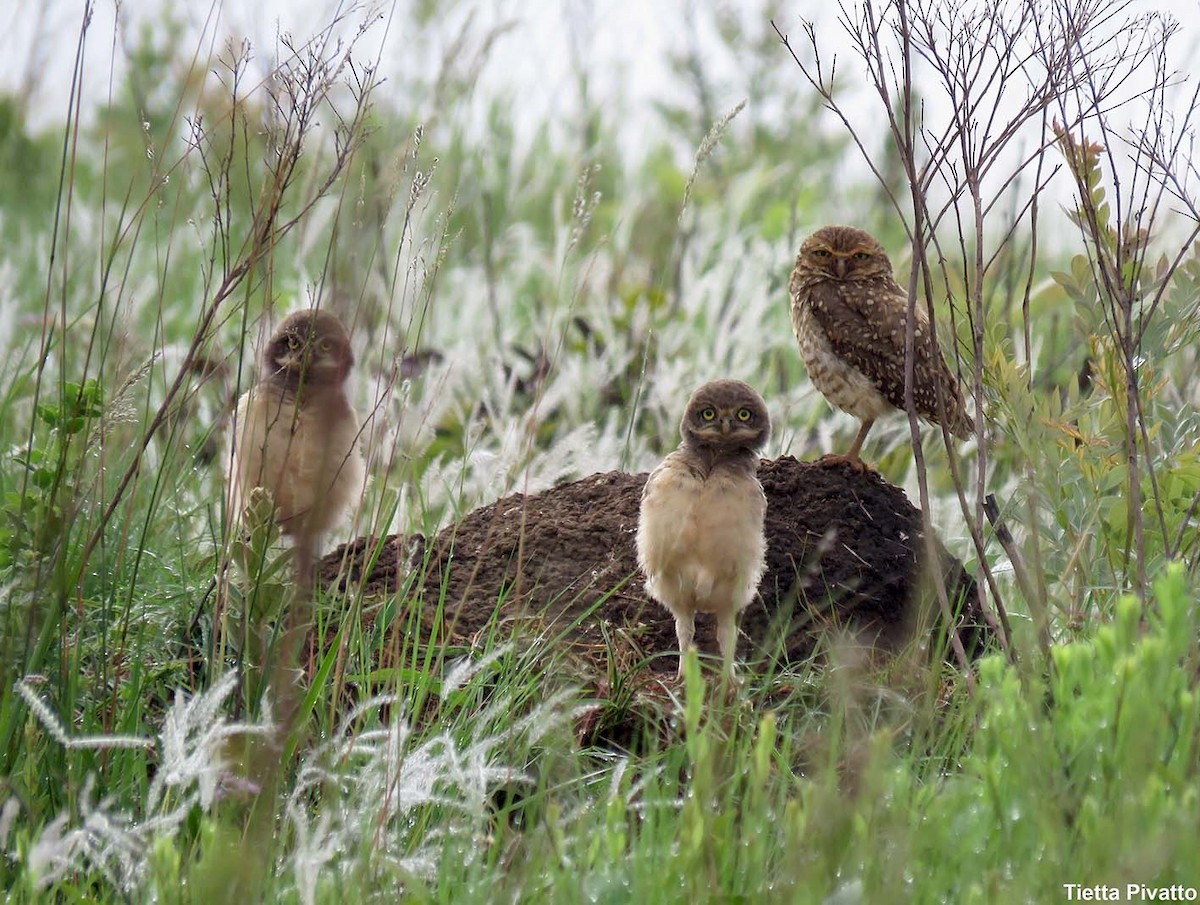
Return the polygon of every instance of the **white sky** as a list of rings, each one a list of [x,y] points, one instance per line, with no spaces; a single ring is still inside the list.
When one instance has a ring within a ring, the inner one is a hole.
[[[716,4],[710,0],[480,0],[459,3],[453,13],[432,29],[438,47],[405,35],[403,25],[411,0],[394,0],[395,16],[389,0],[378,5],[391,23],[382,58],[384,76],[416,68],[433,70],[466,14],[475,16],[474,31],[482,34],[490,23],[512,20],[515,27],[498,41],[481,85],[514,88],[527,115],[536,118],[555,113],[571,94],[572,58],[582,58],[596,77],[595,89],[605,94],[621,83],[634,109],[674,89],[662,60],[665,47],[681,47],[688,41],[688,22],[707,24],[707,17],[695,13]],[[186,23],[189,31],[180,41],[180,53],[191,52],[205,31],[219,49],[226,35],[245,35],[267,56],[279,30],[301,37],[315,33],[335,9],[349,5],[331,0],[123,0],[93,0],[94,15],[88,35],[86,95],[99,100],[106,92],[113,53],[115,12],[118,8],[131,33],[135,24],[158,21],[164,8]],[[0,90],[34,89],[32,111],[37,122],[55,122],[64,116],[85,0],[0,0]],[[801,16],[816,19],[824,39],[841,40],[833,19],[837,4],[800,0],[783,10],[783,26],[795,28]],[[1200,0],[1130,0],[1130,9],[1157,9],[1171,13],[1183,23],[1185,44],[1196,47],[1194,24],[1200,16]],[[740,98],[736,65],[715,52],[710,55],[712,70],[727,86],[730,105]],[[744,8],[744,21],[752,21],[757,1],[719,5]],[[375,47],[385,31],[377,26],[370,35]],[[792,65],[780,47],[780,66]],[[221,23],[216,30],[205,24],[215,19]],[[703,46],[709,35],[698,35]]]
[[[572,67],[582,65],[593,77],[591,89],[598,99],[620,104],[621,144],[635,149],[657,122],[651,101],[673,98],[682,89],[663,62],[666,48],[684,48],[692,37],[689,23],[697,23],[699,43],[717,91],[716,106],[724,111],[746,96],[745,74],[705,29],[711,21],[703,14],[717,0],[466,0],[424,32],[414,35],[405,25],[413,0],[384,0],[382,21],[370,32],[363,50],[378,51],[382,73],[389,81],[377,95],[377,102],[403,105],[400,87],[419,73],[431,78],[468,15],[473,17],[470,32],[475,36],[459,58],[465,60],[491,26],[511,20],[513,27],[498,40],[479,79],[475,111],[482,110],[488,92],[512,92],[514,119],[526,129],[570,113],[577,96]],[[94,15],[87,34],[85,96],[92,105],[103,99],[125,56],[119,44],[147,23],[157,27],[165,8],[186,24],[178,52],[219,51],[229,36],[249,36],[261,60],[271,59],[279,31],[301,38],[314,34],[341,5],[334,0],[123,0],[94,0]],[[0,0],[0,90],[28,92],[30,117],[35,127],[55,126],[65,118],[84,0]],[[853,73],[856,62],[835,19],[837,3],[798,0],[781,14],[781,27],[798,37],[801,17],[815,18],[819,35],[840,53],[840,73]],[[1130,12],[1157,8],[1178,18],[1183,33],[1174,46],[1179,66],[1188,77],[1200,74],[1192,61],[1196,58],[1200,0],[1129,0]],[[744,22],[754,22],[761,0],[725,4],[741,10]],[[878,128],[873,107],[864,107],[863,130]],[[781,46],[778,65],[802,78]],[[125,35],[117,37],[113,22],[119,8]],[[760,114],[749,109],[744,120]]]
[[[382,6],[385,19],[391,19],[380,61],[384,77],[422,69],[433,74],[467,14],[474,16],[472,32],[483,35],[492,24],[512,20],[515,26],[498,41],[480,84],[514,89],[522,99],[523,114],[537,119],[554,113],[570,94],[571,60],[578,47],[595,65],[594,71],[615,73],[631,89],[638,102],[669,89],[660,53],[684,4],[680,1],[595,3],[584,0],[544,0],[525,3],[502,0],[465,2],[418,40],[405,33],[407,0],[395,0],[396,15],[389,16],[390,6]],[[61,121],[67,109],[75,50],[82,18],[83,0],[0,0],[0,90],[17,91],[33,88],[32,115],[38,125]],[[248,3],[201,0],[127,0],[119,5],[128,32],[137,33],[133,25],[156,20],[155,12],[168,8],[187,24],[188,33],[180,40],[180,53],[191,53],[202,34],[219,50],[228,35],[248,36],[262,58],[269,56],[278,32],[289,32],[300,38],[314,34],[342,4],[331,0],[263,0]],[[115,0],[96,0],[88,34],[86,95],[94,100],[104,99],[113,57]],[[386,30],[376,24],[367,44],[376,49]],[[215,30],[209,23],[215,18],[222,24]]]

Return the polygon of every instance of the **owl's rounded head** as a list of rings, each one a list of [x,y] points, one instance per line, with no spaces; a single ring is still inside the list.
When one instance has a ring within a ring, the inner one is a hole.
[[[891,263],[882,245],[871,235],[865,231],[854,227],[834,225],[821,228],[806,239],[801,246],[798,258],[797,265],[810,271],[836,280],[847,281],[863,280],[893,273]]]
[[[269,340],[264,356],[264,376],[283,380],[289,384],[298,385],[303,382],[309,385],[341,385],[355,362],[347,331],[338,318],[330,312],[317,309],[306,309],[291,313],[282,321]]]
[[[755,389],[740,380],[718,379],[704,384],[695,391],[690,399],[681,423],[681,434],[685,443],[694,447],[704,447],[723,452],[757,452],[765,445],[770,435],[770,419],[763,399]]]

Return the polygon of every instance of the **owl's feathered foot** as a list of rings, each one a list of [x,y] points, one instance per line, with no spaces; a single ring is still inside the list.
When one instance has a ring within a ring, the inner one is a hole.
[[[860,459],[860,452],[863,444],[874,422],[873,418],[862,420],[859,430],[847,454],[828,454],[818,459],[816,464],[825,467],[847,464],[857,472],[861,474],[871,470],[869,466]]]

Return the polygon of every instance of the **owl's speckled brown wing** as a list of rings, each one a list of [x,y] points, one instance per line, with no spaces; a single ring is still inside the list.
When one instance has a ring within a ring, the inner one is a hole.
[[[904,410],[905,366],[905,332],[908,303],[907,295],[890,276],[876,279],[850,282],[823,280],[811,283],[804,288],[812,315],[824,333],[834,353],[873,382],[889,403]],[[947,417],[946,428],[957,437],[964,438],[974,430],[974,423],[967,411],[958,381],[934,346],[927,316],[923,308],[917,304],[915,311],[917,317],[914,341],[914,399],[919,415],[940,424],[938,394],[942,395]]]

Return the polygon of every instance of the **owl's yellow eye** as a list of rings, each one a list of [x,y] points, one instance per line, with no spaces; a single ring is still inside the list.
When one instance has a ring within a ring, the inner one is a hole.
[[[866,252],[860,251],[861,252],[856,252],[853,256],[855,260],[866,260],[870,258],[870,254]]]
[[[319,352],[324,353],[328,353],[331,349],[331,345],[330,341],[326,339],[319,340],[317,347]]]
[[[822,258],[826,258],[831,256],[831,252],[828,250],[823,248],[819,248],[813,250],[812,254],[816,257]]]
[[[738,420],[744,422],[750,421],[752,417],[752,413],[750,409],[746,407],[743,407],[738,410],[737,415]]]
[[[700,413],[702,420],[709,422],[716,419],[716,413],[715,409],[711,407],[705,407]]]
[[[295,335],[288,335],[287,339],[287,343],[289,350],[295,351],[302,347],[302,343],[299,337]]]

